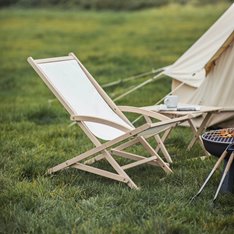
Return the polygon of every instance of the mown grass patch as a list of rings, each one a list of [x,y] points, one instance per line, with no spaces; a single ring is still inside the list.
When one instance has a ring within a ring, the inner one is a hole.
[[[178,128],[166,143],[175,163],[172,166],[175,174],[167,176],[158,168],[144,166],[129,170],[129,174],[141,189],[137,191],[131,190],[125,185],[100,177],[71,169],[49,176],[45,175],[46,169],[89,149],[92,145],[77,126],[69,127],[69,116],[57,101],[50,101],[55,99],[25,60],[29,55],[37,58],[67,55],[71,51],[77,55],[98,81],[102,84],[170,64],[190,46],[227,7],[227,4],[200,8],[189,6],[182,7],[174,6],[129,13],[97,12],[50,10],[32,10],[6,9],[0,11],[0,125],[0,233],[204,233],[232,233],[234,224],[233,211],[233,195],[221,195],[215,205],[210,202],[220,179],[221,169],[214,177],[202,196],[194,204],[188,204],[189,199],[195,194],[214,163],[214,159],[202,161],[189,159],[204,154],[198,145],[191,151],[184,150],[191,136],[189,129]],[[148,85],[116,103],[140,106],[153,104],[170,90],[170,79],[166,78]],[[115,96],[145,79],[139,79],[105,91],[111,96]],[[98,162],[101,167],[108,168],[106,162]],[[144,154],[139,146],[135,151]],[[136,118],[130,114],[131,119]]]

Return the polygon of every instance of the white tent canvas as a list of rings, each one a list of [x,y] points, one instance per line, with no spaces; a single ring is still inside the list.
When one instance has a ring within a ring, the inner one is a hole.
[[[163,74],[173,78],[172,87],[173,93],[179,96],[181,102],[185,103],[212,106],[224,107],[224,111],[213,118],[209,125],[219,124],[221,126],[229,126],[234,124],[234,44],[234,4],[232,4],[228,10],[218,19],[200,39],[195,42],[191,48],[190,48],[173,64],[164,68]]]

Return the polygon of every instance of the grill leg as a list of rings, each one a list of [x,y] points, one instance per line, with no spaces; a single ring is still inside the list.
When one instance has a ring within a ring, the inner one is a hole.
[[[223,193],[227,192],[234,193],[234,160],[230,168],[230,169],[225,178],[222,186],[221,187],[220,192],[225,192]],[[227,164],[227,160],[225,160],[225,164],[224,166],[225,168]]]
[[[196,197],[200,195],[200,194],[203,190],[206,185],[214,173],[220,165],[222,161],[226,156],[227,155],[227,151],[225,150],[214,166],[212,170],[203,184],[196,195],[191,199],[191,201],[195,199]]]
[[[226,176],[230,168],[233,161],[234,155],[234,153],[231,154],[226,166],[224,171],[220,182],[218,188],[214,197],[213,201],[215,201],[217,197],[221,187]]]

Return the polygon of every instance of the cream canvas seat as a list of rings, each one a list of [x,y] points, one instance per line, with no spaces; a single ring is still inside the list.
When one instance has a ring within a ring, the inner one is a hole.
[[[128,108],[124,107],[124,111],[128,111],[143,114],[148,121],[139,127],[135,128],[127,118],[102,89],[72,52],[68,56],[62,57],[35,60],[29,56],[28,61],[34,69],[65,108],[71,116],[71,120],[77,123],[96,147],[57,165],[48,170],[49,174],[71,167],[75,168],[126,183],[130,188],[138,188],[126,172],[127,169],[143,164],[148,164],[161,167],[167,173],[171,173],[172,171],[168,164],[161,158],[149,144],[146,139],[154,135],[159,143],[160,139],[157,134],[166,130],[173,126],[186,120],[191,117],[185,116],[172,120],[160,114],[131,107]],[[145,157],[125,151],[123,150],[136,144],[141,144],[148,153],[150,157]],[[104,158],[113,168],[115,173],[88,165]],[[129,159],[134,161],[124,165],[120,166],[113,156],[114,155]],[[154,118],[161,121],[153,123],[149,118]],[[160,146],[167,152],[163,144]],[[106,142],[101,144],[100,139]]]

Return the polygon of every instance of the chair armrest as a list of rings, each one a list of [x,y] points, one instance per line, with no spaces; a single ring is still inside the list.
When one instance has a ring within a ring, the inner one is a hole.
[[[128,132],[133,129],[132,128],[130,125],[129,128],[126,127],[122,125],[112,121],[104,119],[97,117],[89,116],[77,115],[73,115],[69,118],[73,121],[80,122],[86,121],[84,122],[90,122],[102,124],[112,127],[124,132]]]
[[[142,115],[148,117],[154,118],[160,120],[160,121],[169,120],[170,118],[166,116],[159,113],[158,113],[151,111],[142,109],[137,107],[129,106],[118,106],[119,109],[124,112],[134,113]]]

